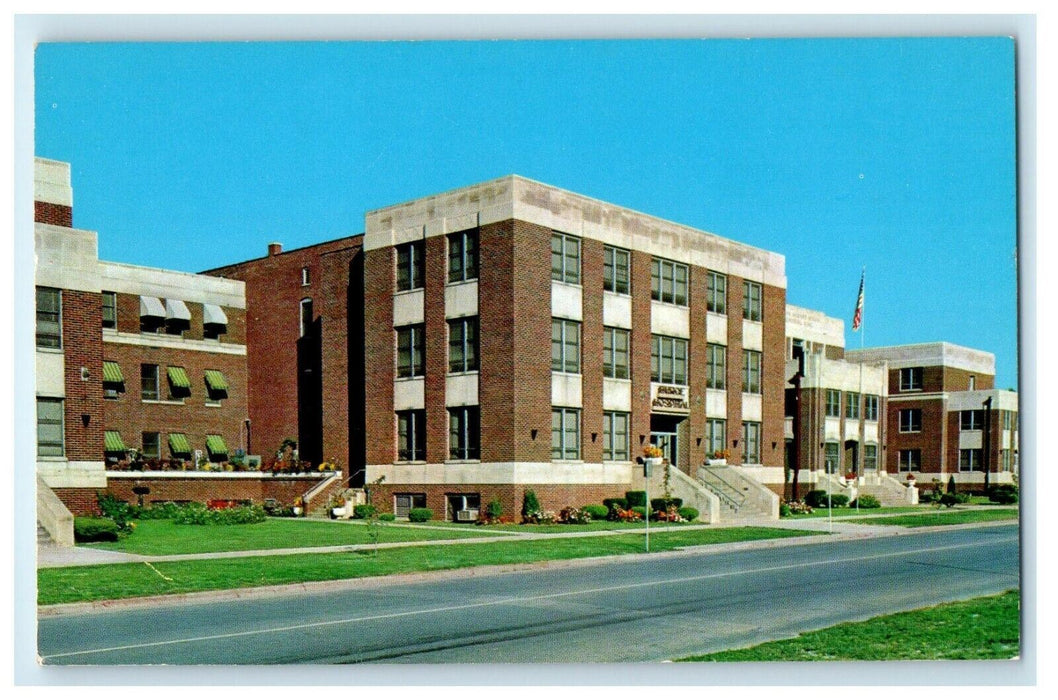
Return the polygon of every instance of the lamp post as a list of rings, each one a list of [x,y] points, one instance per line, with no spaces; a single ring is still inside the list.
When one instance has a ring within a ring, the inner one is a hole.
[[[984,413],[984,434],[983,441],[984,463],[984,487],[985,495],[987,495],[990,489],[991,422],[991,415],[992,397],[990,396],[983,401]]]

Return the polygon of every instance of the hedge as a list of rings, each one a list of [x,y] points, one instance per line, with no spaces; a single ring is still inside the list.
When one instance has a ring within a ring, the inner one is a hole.
[[[427,522],[433,518],[433,510],[428,508],[413,508],[409,510],[408,517],[410,522]]]
[[[114,521],[108,518],[80,517],[74,517],[74,532],[75,542],[113,542],[118,540],[119,532],[119,527]]]

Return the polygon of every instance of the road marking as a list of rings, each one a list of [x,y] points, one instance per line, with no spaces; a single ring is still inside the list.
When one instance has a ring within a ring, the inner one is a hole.
[[[792,569],[856,562],[961,549],[981,546],[980,541],[962,544],[948,545],[845,558],[827,559],[719,573],[708,574],[553,593],[524,597],[510,597],[482,602],[357,617],[229,633],[187,637],[169,640],[67,652],[41,656],[43,660],[198,642],[219,640],[270,634],[347,624],[370,622],[404,617],[461,611],[486,607],[555,599],[583,595],[612,592],[722,578],[747,574],[767,573]],[[991,544],[999,544],[1019,541],[1017,536],[994,540]]]

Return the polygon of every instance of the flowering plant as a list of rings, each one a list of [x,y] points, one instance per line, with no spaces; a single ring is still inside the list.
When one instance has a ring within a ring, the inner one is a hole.
[[[643,450],[643,456],[647,458],[659,458],[663,456],[663,452],[660,448],[655,445],[647,445]]]
[[[913,473],[908,473],[907,477],[906,477],[908,481],[914,481],[915,479],[915,477]]]
[[[523,517],[523,523],[528,524],[553,524],[556,520],[555,512],[543,510],[530,510]]]
[[[727,459],[729,456],[729,451],[725,449],[717,449],[712,454],[712,459]]]

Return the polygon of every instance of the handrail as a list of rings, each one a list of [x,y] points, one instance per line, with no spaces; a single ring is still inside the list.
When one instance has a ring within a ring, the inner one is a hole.
[[[332,485],[335,478],[340,476],[340,472],[336,471],[331,473],[329,477],[315,484],[302,494],[302,501],[307,505],[311,499],[320,492]]]
[[[698,468],[697,479],[717,495],[721,499],[736,509],[741,508],[746,498],[745,494],[741,493],[737,488],[729,483],[713,469],[707,465]],[[707,479],[702,477],[703,471],[714,479],[720,483],[711,482]]]

